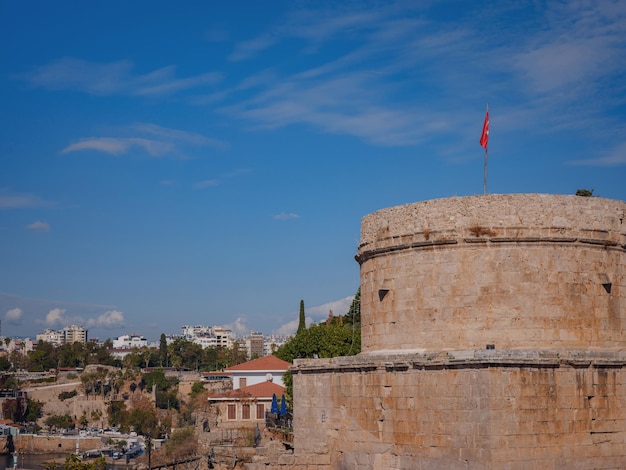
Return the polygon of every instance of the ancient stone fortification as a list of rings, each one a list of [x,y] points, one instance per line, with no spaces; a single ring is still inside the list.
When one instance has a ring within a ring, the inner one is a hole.
[[[626,343],[626,330],[622,326],[626,305],[626,289],[624,277],[626,234],[626,203],[598,198],[540,195],[493,195],[435,200],[385,209],[366,216],[362,222],[362,235],[357,258],[361,264],[362,352],[417,349],[428,350],[482,348],[489,343],[498,348],[550,349],[622,348]]]
[[[357,259],[361,266],[362,352],[359,356],[329,359],[297,360],[294,368],[294,454],[272,468],[341,469],[513,469],[517,468],[586,469],[626,468],[626,234],[626,203],[598,198],[540,195],[492,195],[434,200],[382,210],[364,217]]]

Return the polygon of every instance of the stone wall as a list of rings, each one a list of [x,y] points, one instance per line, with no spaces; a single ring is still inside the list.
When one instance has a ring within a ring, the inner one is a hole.
[[[492,343],[499,348],[547,349],[552,348],[580,349],[621,347],[626,340],[626,279],[624,275],[626,268],[626,203],[598,198],[539,195],[491,195],[428,201],[385,209],[366,216],[362,222],[362,237],[357,258],[361,267],[362,351],[367,352],[398,350],[478,349]]]
[[[45,417],[53,415],[63,415],[67,414],[78,422],[83,414],[86,416],[91,426],[101,427],[108,425],[108,415],[107,408],[108,402],[100,395],[96,395],[92,394],[88,396],[82,393],[82,382],[69,382],[61,385],[49,385],[29,388],[25,390],[29,399],[35,400],[41,402],[43,406],[43,417],[39,419],[39,424],[43,425],[45,421]],[[69,399],[61,400],[58,395],[62,392],[69,392],[77,390],[78,395]],[[94,412],[101,417],[95,420],[92,415]]]
[[[295,450],[294,461],[302,463],[299,457],[320,455],[322,449],[329,457],[328,469],[416,470],[563,468],[568,469],[609,469],[624,468],[626,461],[626,353],[575,353],[481,350],[436,354],[406,354],[311,360],[297,360],[294,369],[294,402],[297,409],[294,414]]]
[[[101,438],[97,437],[59,436],[18,435],[14,437],[15,450],[19,452],[32,453],[54,453],[75,452],[77,448],[77,443],[80,451],[97,449],[103,446]]]

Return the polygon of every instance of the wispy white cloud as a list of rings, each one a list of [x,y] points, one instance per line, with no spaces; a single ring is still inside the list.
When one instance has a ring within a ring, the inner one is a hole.
[[[297,219],[301,216],[295,213],[287,213],[283,212],[273,216],[273,219],[278,220],[286,220]]]
[[[515,129],[537,129],[540,117],[546,130],[581,128],[591,119],[599,126],[611,107],[624,102],[626,83],[614,82],[626,73],[623,51],[626,47],[626,9],[621,1],[596,3],[580,2],[540,5],[502,4],[485,12],[483,7],[467,8],[462,26],[456,21],[447,23],[434,20],[426,12],[428,5],[387,4],[381,7],[345,8],[341,6],[326,10],[300,9],[293,12],[284,23],[252,40],[249,58],[270,46],[280,47],[283,41],[301,40],[301,50],[311,55],[304,68],[276,67],[252,74],[235,86],[214,92],[206,102],[224,102],[219,110],[232,117],[248,121],[257,129],[275,129],[302,123],[322,132],[353,136],[377,145],[390,146],[411,146],[445,137],[454,145],[454,141],[464,139],[469,128],[457,118],[485,101],[495,100],[509,115],[518,114]],[[504,29],[499,21],[488,21],[489,16],[514,15],[521,19]],[[349,44],[333,53],[329,46],[336,43]],[[325,54],[315,54],[323,46]]]
[[[37,67],[31,72],[22,74],[18,77],[27,81],[31,86],[44,88],[52,90],[74,90],[99,95],[108,95],[130,91],[130,87],[132,63],[126,60],[103,64],[84,61],[73,58],[66,57],[45,65]]]
[[[138,123],[121,130],[120,132],[136,134],[132,137],[88,137],[80,139],[61,150],[61,154],[83,151],[96,151],[115,156],[124,155],[136,150],[151,157],[161,157],[170,156],[178,158],[185,158],[194,147],[210,147],[224,149],[229,146],[224,142],[191,132],[168,128],[148,123]]]
[[[626,142],[624,142],[610,150],[607,154],[601,157],[597,158],[583,159],[573,160],[569,162],[572,165],[605,167],[626,166]]]
[[[158,69],[145,74],[133,74],[134,65],[130,60],[124,60],[107,63],[90,62],[70,57],[65,57],[45,65],[36,67],[33,71],[21,74],[16,78],[24,80],[32,86],[53,90],[70,90],[99,95],[114,95],[118,94],[135,95],[161,95],[214,85],[222,79],[219,73],[211,72],[184,78],[177,78],[175,72],[176,66],[169,66]]]
[[[261,51],[265,50],[275,44],[276,39],[269,35],[265,34],[256,38],[239,43],[233,52],[229,57],[229,60],[234,61],[241,61],[255,56]]]
[[[205,180],[194,183],[193,186],[194,189],[203,189],[205,188],[217,186],[219,183],[219,181],[215,179],[207,179],[209,180]]]
[[[142,150],[152,157],[160,157],[171,153],[176,149],[172,143],[142,138],[124,138],[102,137],[87,137],[67,146],[61,150],[62,155],[74,152],[92,150],[116,156],[122,155],[128,153],[134,148],[138,148]]]
[[[50,232],[50,228],[49,224],[41,221],[36,221],[26,226],[26,229],[34,231],[46,232]]]
[[[44,200],[35,195],[24,193],[15,193],[8,191],[10,190],[0,188],[0,209],[11,209],[28,208],[48,206],[53,205],[53,202]]]
[[[252,170],[248,168],[241,168],[221,175],[217,178],[212,178],[196,182],[191,186],[195,189],[202,189],[210,187],[214,187],[219,185],[224,181],[244,175],[249,174]]]

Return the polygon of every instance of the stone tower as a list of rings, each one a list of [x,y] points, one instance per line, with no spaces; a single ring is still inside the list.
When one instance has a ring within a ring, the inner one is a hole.
[[[362,352],[359,356],[295,361],[294,371],[294,457],[288,464],[294,468],[407,470],[420,469],[562,468],[573,469],[626,468],[626,202],[597,198],[527,194],[462,197],[428,201],[384,209],[363,217],[357,257],[361,270]]]

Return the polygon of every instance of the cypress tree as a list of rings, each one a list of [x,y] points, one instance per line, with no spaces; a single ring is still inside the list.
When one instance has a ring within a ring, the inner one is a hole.
[[[296,335],[297,334],[306,329],[305,315],[304,302],[305,301],[301,300],[300,303],[299,322],[297,331]]]

